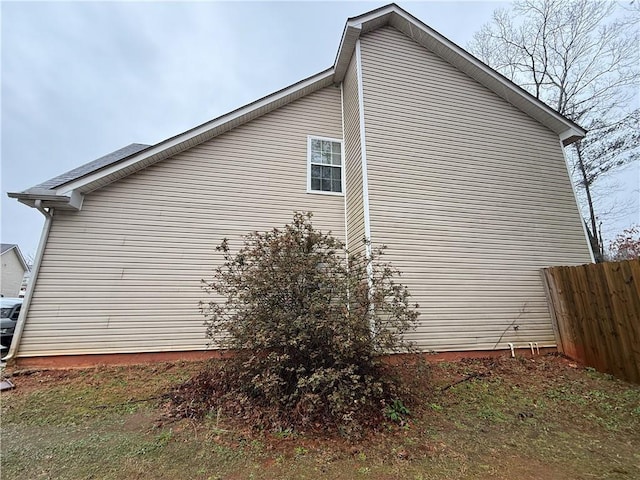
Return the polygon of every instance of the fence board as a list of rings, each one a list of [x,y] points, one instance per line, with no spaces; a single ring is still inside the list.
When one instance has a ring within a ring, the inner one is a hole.
[[[596,322],[601,326],[601,341],[607,346],[607,355],[602,359],[605,365],[600,365],[600,369],[607,370],[618,377],[625,378],[630,377],[625,364],[631,359],[626,352],[627,348],[626,336],[623,328],[619,328],[617,320],[620,313],[616,313],[616,303],[612,301],[612,295],[609,294],[608,281],[605,271],[607,267],[593,269],[590,273],[590,279],[595,288],[595,296],[598,300],[598,308],[597,312],[600,322]]]
[[[559,350],[569,357],[600,370],[640,384],[640,260],[631,260],[570,267],[554,267],[543,269],[542,274],[552,317]]]

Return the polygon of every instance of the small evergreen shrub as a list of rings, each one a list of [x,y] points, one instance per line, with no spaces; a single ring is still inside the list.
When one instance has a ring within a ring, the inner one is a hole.
[[[297,213],[290,225],[263,233],[253,232],[246,237],[244,246],[236,253],[232,253],[226,240],[218,247],[225,261],[216,271],[212,280],[203,281],[203,287],[212,297],[211,301],[200,304],[206,319],[207,334],[215,346],[235,351],[234,355],[212,372],[205,373],[196,381],[198,392],[209,392],[202,405],[194,409],[193,401],[188,406],[190,414],[224,405],[268,428],[338,428],[347,431],[380,421],[389,409],[398,410],[401,386],[392,368],[381,363],[381,355],[412,350],[402,335],[415,326],[418,314],[414,305],[410,305],[408,289],[397,282],[398,272],[388,263],[381,262],[382,248],[372,252],[369,260],[365,254],[347,252],[340,241],[313,228],[310,214]]]

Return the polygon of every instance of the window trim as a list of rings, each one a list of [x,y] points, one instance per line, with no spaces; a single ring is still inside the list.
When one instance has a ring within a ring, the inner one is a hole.
[[[311,135],[307,135],[307,189],[306,193],[313,194],[340,196],[344,196],[345,188],[345,178],[346,176],[344,148],[344,144],[343,140],[334,138]],[[341,154],[341,192],[333,192],[317,190],[311,190],[311,144],[312,140],[321,140],[328,141],[340,144]]]

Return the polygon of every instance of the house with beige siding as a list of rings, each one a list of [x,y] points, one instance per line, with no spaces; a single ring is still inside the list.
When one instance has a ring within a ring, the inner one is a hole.
[[[9,357],[25,364],[65,361],[101,362],[134,354],[137,359],[199,356],[208,346],[198,302],[207,298],[199,286],[221,260],[214,247],[225,237],[237,249],[248,232],[285,225],[296,211],[313,211],[315,227],[332,232],[353,250],[363,248],[362,237],[387,246],[388,258],[398,267],[420,309],[419,326],[409,337],[424,351],[461,352],[500,350],[536,343],[542,348],[556,345],[540,271],[545,266],[589,263],[592,259],[562,148],[583,137],[586,132],[402,9],[393,4],[347,20],[335,62],[329,69],[155,145],[134,144],[10,197],[41,211],[47,218],[30,285]]]
[[[0,246],[0,256],[1,260],[0,267],[0,294],[4,297],[18,297],[19,295],[25,274],[28,270],[27,264],[17,244],[8,244],[2,243]]]

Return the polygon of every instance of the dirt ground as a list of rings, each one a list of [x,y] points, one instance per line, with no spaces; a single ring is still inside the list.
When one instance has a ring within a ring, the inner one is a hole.
[[[1,394],[1,472],[3,478],[122,478],[269,479],[273,478],[470,479],[640,479],[640,386],[629,384],[580,366],[554,354],[531,358],[477,359],[435,364],[423,369],[398,372],[419,379],[419,396],[410,408],[409,424],[402,426],[390,421],[357,441],[336,435],[314,435],[288,431],[254,431],[217,410],[201,421],[184,420],[173,421],[165,416],[163,395],[201,369],[203,362],[166,363],[142,366],[108,367],[62,371],[6,372],[17,388]]]

